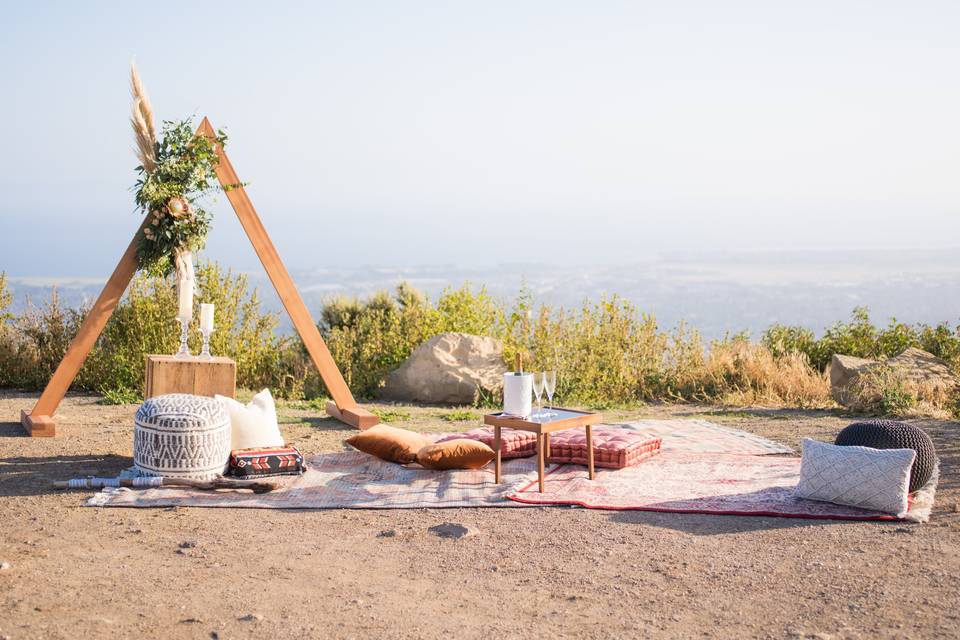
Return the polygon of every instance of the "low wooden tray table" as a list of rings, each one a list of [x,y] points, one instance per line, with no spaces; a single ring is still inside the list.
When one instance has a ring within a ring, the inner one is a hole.
[[[537,433],[537,449],[539,492],[544,493],[544,479],[545,463],[550,457],[550,433],[573,428],[584,427],[586,432],[588,468],[589,478],[594,480],[594,460],[592,444],[592,426],[602,421],[601,414],[559,408],[543,409],[528,418],[520,418],[504,415],[503,412],[484,415],[484,424],[494,427],[495,472],[495,482],[499,484],[501,476],[501,428],[507,428],[527,431]],[[556,415],[547,416],[548,411]]]

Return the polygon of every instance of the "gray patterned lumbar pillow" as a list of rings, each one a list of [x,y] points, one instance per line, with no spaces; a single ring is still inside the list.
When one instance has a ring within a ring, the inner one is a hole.
[[[797,497],[834,503],[904,516],[908,509],[908,491],[911,469],[916,453],[913,449],[887,449],[883,450],[857,446],[839,446],[803,438],[800,480],[795,493]]]

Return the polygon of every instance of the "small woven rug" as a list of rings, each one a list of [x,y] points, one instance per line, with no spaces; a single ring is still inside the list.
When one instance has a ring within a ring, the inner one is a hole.
[[[431,471],[415,466],[404,466],[383,461],[364,453],[350,451],[317,455],[309,459],[307,471],[303,475],[271,478],[281,485],[277,490],[262,494],[236,491],[207,491],[185,488],[133,489],[108,487],[87,500],[87,506],[134,507],[166,507],[170,506],[293,509],[321,509],[344,508],[367,509],[399,509],[465,507],[518,507],[526,505],[506,499],[506,494],[536,478],[536,461],[532,458],[504,461],[501,484],[495,484],[492,465],[480,470]]]

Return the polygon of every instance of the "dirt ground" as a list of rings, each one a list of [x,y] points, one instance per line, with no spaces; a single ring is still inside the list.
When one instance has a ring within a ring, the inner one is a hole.
[[[0,638],[458,638],[609,637],[730,638],[960,638],[960,531],[957,422],[917,421],[936,441],[943,465],[935,512],[928,524],[832,522],[774,518],[603,511],[565,508],[286,512],[274,510],[89,508],[81,505],[89,493],[51,490],[50,481],[92,474],[111,475],[131,465],[133,406],[109,407],[86,395],[67,398],[59,414],[56,439],[25,438],[17,421],[20,409],[32,406],[34,396],[0,391],[0,563]],[[851,417],[832,412],[748,409],[734,411],[695,406],[655,406],[631,412],[609,412],[610,420],[632,417],[701,417],[754,432],[797,447],[802,436],[830,439]],[[349,431],[310,406],[287,406],[280,411],[284,436],[307,454],[338,449]],[[441,408],[374,406],[398,426],[426,430],[459,430],[476,424],[476,416]],[[479,533],[459,540],[438,538],[426,529],[442,522],[464,523]]]

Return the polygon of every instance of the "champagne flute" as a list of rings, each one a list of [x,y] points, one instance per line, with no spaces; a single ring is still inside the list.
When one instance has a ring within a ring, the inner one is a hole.
[[[543,373],[533,372],[533,389],[537,404],[537,410],[532,417],[540,417],[540,412],[541,400],[545,386],[545,377]]]
[[[545,372],[544,373],[544,387],[549,403],[548,411],[546,415],[551,416],[559,415],[553,411],[554,407],[553,402],[553,397],[556,389],[557,375],[556,370],[550,370]]]

